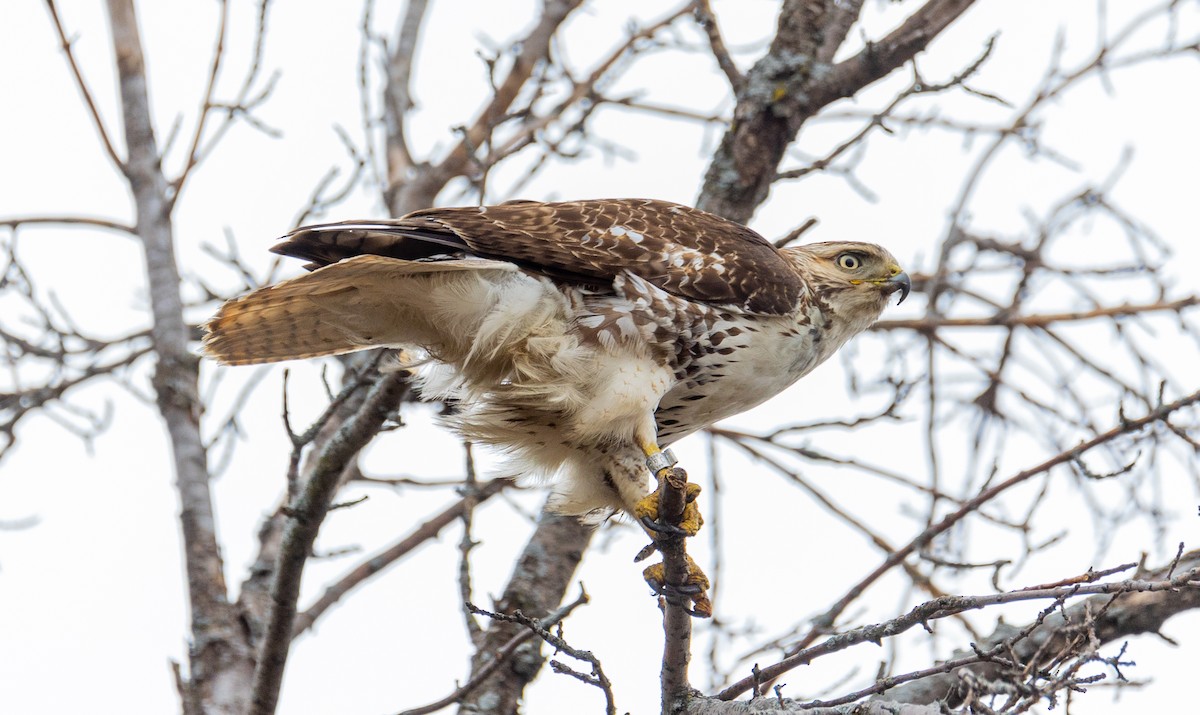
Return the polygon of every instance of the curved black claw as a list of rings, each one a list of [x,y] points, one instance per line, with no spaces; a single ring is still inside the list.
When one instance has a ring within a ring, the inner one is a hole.
[[[688,583],[686,584],[676,585],[665,583],[652,583],[648,582],[655,593],[668,598],[675,597],[680,597],[685,598],[690,602],[694,595],[705,593],[705,588],[697,584]]]
[[[638,563],[643,561],[658,551],[658,545],[652,541],[641,549],[635,557],[633,562]]]
[[[680,584],[667,584],[665,576],[665,564],[661,562],[647,567],[643,572],[643,577],[652,589],[660,597],[660,602],[684,609],[691,615],[698,618],[708,618],[712,616],[712,604],[706,593],[710,584],[709,580],[690,557],[684,553],[687,569],[685,581]]]
[[[640,520],[644,527],[655,533],[683,537],[691,536],[692,534],[686,530],[676,525],[657,521],[648,516],[643,516]]]
[[[711,617],[711,613],[706,613],[705,609],[692,607],[692,604],[699,601],[708,602],[705,592],[705,588],[697,584],[689,584],[675,585],[664,583],[647,581],[653,591],[664,600],[674,606],[682,608],[685,612],[694,617],[701,618]]]
[[[659,597],[664,601],[672,605],[683,609],[688,615],[698,618],[711,618],[711,604],[707,608],[699,607],[699,603],[709,604],[703,588],[691,585],[675,586],[663,584],[661,589],[655,589]],[[698,604],[694,608],[693,604]]]

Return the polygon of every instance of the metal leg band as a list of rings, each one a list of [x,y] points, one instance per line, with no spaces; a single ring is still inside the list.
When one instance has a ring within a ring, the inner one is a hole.
[[[646,458],[646,465],[652,473],[656,474],[662,470],[673,466],[679,462],[673,453],[670,449],[665,449]]]

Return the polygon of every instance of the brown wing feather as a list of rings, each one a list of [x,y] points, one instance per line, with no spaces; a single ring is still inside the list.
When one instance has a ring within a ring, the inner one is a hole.
[[[362,252],[412,260],[457,253],[508,261],[555,279],[606,287],[622,272],[632,273],[670,293],[694,300],[739,307],[751,313],[783,314],[794,310],[804,286],[801,278],[776,248],[749,228],[696,209],[664,201],[641,199],[607,199],[549,203],[518,201],[487,207],[425,209],[395,220],[349,222],[301,228],[287,236],[273,251],[306,259],[318,267]]]
[[[467,251],[468,247],[460,237],[440,226],[423,227],[418,224],[406,225],[403,219],[397,221],[384,220],[362,221],[350,221],[301,227],[287,234],[280,243],[271,248],[272,252],[309,261],[306,267],[312,270],[358,255],[375,255],[408,260],[419,260],[442,254]]]

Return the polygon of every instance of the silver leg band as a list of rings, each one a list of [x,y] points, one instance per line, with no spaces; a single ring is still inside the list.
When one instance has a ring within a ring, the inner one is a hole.
[[[655,474],[664,469],[674,466],[678,461],[673,453],[670,449],[666,449],[646,458],[646,464],[650,471]]]

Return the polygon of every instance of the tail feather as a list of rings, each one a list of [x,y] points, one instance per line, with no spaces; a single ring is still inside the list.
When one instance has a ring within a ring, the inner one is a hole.
[[[508,263],[478,259],[417,262],[367,255],[347,259],[226,303],[208,324],[203,350],[221,363],[236,365],[271,362],[345,353],[377,346],[420,346],[456,359],[470,352],[474,329],[497,302],[495,282],[518,272]]]

